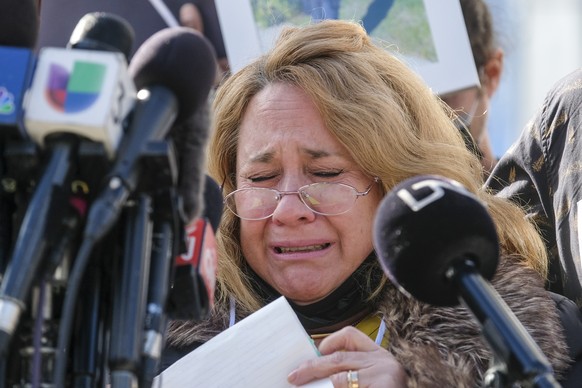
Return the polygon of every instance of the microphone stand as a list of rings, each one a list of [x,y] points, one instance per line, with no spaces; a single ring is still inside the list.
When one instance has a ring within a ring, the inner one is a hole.
[[[153,380],[158,373],[161,355],[164,344],[166,326],[168,314],[169,296],[174,270],[175,258],[180,249],[180,242],[184,243],[185,231],[183,217],[180,216],[180,203],[181,199],[172,183],[173,177],[169,169],[162,169],[158,167],[155,171],[168,171],[169,175],[162,174],[156,181],[165,181],[169,189],[163,191],[155,197],[155,202],[153,214],[154,226],[150,274],[148,287],[147,306],[146,316],[144,324],[144,342],[139,381],[140,388],[148,388],[152,386]],[[174,157],[173,149],[167,148],[169,160]]]
[[[145,336],[139,381],[142,388],[148,388],[152,386],[153,380],[158,372],[159,362],[163,346],[167,315],[165,310],[170,286],[170,278],[173,261],[173,230],[170,222],[165,221],[155,225],[152,252],[147,308],[144,330]]]
[[[46,251],[50,240],[54,239],[53,233],[56,220],[54,215],[59,213],[66,202],[64,193],[70,179],[71,165],[70,160],[74,151],[68,142],[57,142],[52,148],[51,158],[29,204],[15,244],[11,260],[5,273],[0,286],[0,313],[1,318],[0,329],[0,355],[5,358],[13,334],[19,322],[22,311],[26,308],[24,304],[38,270],[41,265],[41,259]]]
[[[91,292],[80,293],[79,310],[76,314],[74,340],[72,346],[72,365],[71,376],[72,386],[78,388],[87,388],[105,385],[106,376],[105,367],[108,349],[106,323],[111,319],[109,287],[104,286],[112,283],[110,269],[118,256],[115,233],[105,236],[105,241],[96,247],[83,277],[83,287]],[[109,162],[102,144],[84,141],[79,145],[79,175],[86,180],[85,184],[80,183],[77,189],[79,196],[89,196],[89,187],[98,187],[102,177],[106,175]],[[75,230],[82,228],[83,224],[75,225]]]
[[[113,304],[112,325],[110,333],[110,342],[109,363],[111,371],[111,387],[135,387],[138,383],[138,372],[143,346],[143,326],[144,322],[148,280],[150,271],[150,250],[152,238],[152,224],[150,218],[152,200],[148,194],[141,194],[137,197],[135,206],[130,207],[126,215],[125,240],[120,275],[114,291]]]
[[[100,377],[99,368],[99,358],[100,352],[99,339],[102,338],[103,330],[102,324],[103,320],[101,308],[103,287],[103,277],[101,271],[94,265],[88,268],[83,284],[85,288],[92,291],[83,293],[80,296],[78,321],[76,325],[72,352],[75,356],[73,357],[72,374],[72,386],[78,388],[88,388],[96,386],[95,381]]]
[[[486,387],[505,387],[510,386],[514,383],[523,383],[530,387],[561,387],[555,379],[551,365],[532,338],[492,286],[478,273],[472,260],[466,259],[454,264],[447,272],[447,278],[455,283],[459,291],[461,299],[480,323],[485,338],[494,354],[494,361],[492,366],[486,374],[484,381]]]

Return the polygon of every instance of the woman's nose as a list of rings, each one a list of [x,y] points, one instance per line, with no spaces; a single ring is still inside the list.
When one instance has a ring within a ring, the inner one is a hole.
[[[309,209],[301,199],[299,192],[284,192],[282,195],[276,207],[272,217],[274,222],[281,224],[292,224],[298,222],[313,221],[316,215],[311,209]]]

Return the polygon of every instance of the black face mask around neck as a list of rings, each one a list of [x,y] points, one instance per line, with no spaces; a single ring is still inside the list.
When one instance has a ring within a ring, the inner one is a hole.
[[[320,301],[307,305],[298,305],[289,300],[289,302],[305,329],[311,334],[323,332],[334,331],[344,326],[358,321],[371,312],[375,305],[376,300],[369,301],[371,292],[377,288],[383,277],[383,272],[377,264],[377,259],[373,251],[356,270],[335,290],[329,295]],[[263,300],[267,304],[282,296],[254,272],[251,268],[247,266],[248,275],[252,280],[254,290]]]

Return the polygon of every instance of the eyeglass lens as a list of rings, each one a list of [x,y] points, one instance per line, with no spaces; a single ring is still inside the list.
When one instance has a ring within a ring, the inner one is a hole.
[[[318,213],[329,215],[335,215],[343,213],[349,210],[355,201],[358,195],[357,191],[353,188],[347,185],[336,183],[315,183],[302,188],[299,193],[304,204],[312,210]],[[235,192],[225,200],[227,205],[235,214],[242,218],[249,219],[262,219],[271,216],[274,212],[281,197],[285,195],[294,195],[298,192],[287,193],[283,192],[279,195],[277,191],[265,188],[250,188]]]

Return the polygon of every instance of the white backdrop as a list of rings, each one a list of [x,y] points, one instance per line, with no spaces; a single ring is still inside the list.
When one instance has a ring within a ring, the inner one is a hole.
[[[506,151],[541,104],[548,89],[560,78],[582,65],[582,0],[488,0],[500,42],[506,53],[506,64],[500,88],[494,97],[490,112],[490,121],[489,125],[494,151],[499,157]]]

